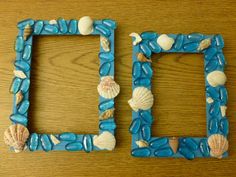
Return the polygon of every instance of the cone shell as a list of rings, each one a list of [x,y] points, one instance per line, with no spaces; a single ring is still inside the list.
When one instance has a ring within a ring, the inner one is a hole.
[[[178,138],[174,137],[170,138],[169,139],[169,144],[174,153],[176,153],[177,152],[179,143]]]
[[[24,32],[23,36],[24,40],[27,40],[28,38],[32,33],[32,29],[30,25],[28,24],[27,24],[24,29]]]
[[[137,55],[137,59],[141,62],[152,62],[151,59],[146,58],[144,55],[145,54],[139,53]]]
[[[221,158],[222,158],[223,153],[227,151],[228,149],[228,141],[223,135],[219,134],[215,134],[211,135],[208,139],[208,144],[210,148],[210,153],[212,157]]]
[[[20,151],[24,150],[26,140],[27,140],[29,136],[29,132],[27,128],[20,124],[13,124],[15,125],[11,125],[4,133],[4,139],[5,143],[13,148],[14,148],[15,152],[22,152]]]
[[[227,79],[224,73],[225,72],[219,71],[212,71],[214,72],[210,72],[207,76],[207,78],[206,78],[208,82],[212,87],[216,87],[222,85],[224,85]]]
[[[111,76],[106,76],[101,78],[101,82],[99,84],[97,88],[99,95],[107,99],[111,99],[115,97],[119,94],[120,90],[120,86],[115,82]]]
[[[209,38],[202,40],[199,45],[197,50],[201,51],[207,48],[211,45],[211,39]]]
[[[80,34],[84,35],[88,35],[92,33],[93,31],[93,21],[89,16],[85,16],[81,18],[80,19],[78,23],[78,27]]]
[[[139,109],[143,110],[147,110],[151,108],[153,104],[154,100],[153,97],[153,95],[150,90],[145,87],[136,87],[133,92],[133,96],[132,97],[128,102],[132,109],[137,112]]]
[[[100,43],[102,47],[105,52],[109,52],[110,50],[110,43],[108,39],[106,37],[102,36],[100,38]]]
[[[100,149],[113,150],[115,146],[116,142],[115,138],[110,132],[106,131],[103,132],[103,133],[97,136],[96,134],[93,138],[93,144]]]
[[[172,46],[174,43],[175,42],[174,39],[165,34],[160,35],[157,39],[157,42],[160,47],[165,50],[169,50],[173,47]]]
[[[114,107],[113,109],[109,109],[101,113],[99,117],[99,120],[106,120],[113,117],[114,115]]]

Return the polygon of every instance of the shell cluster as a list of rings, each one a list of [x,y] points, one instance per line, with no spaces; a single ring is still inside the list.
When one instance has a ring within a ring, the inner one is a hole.
[[[221,158],[222,158],[222,156],[228,149],[228,141],[223,135],[219,134],[215,134],[211,135],[208,139],[208,143],[210,148],[210,153],[212,157]]]
[[[115,138],[110,132],[106,131],[103,132],[103,133],[99,135],[95,135],[93,138],[93,144],[100,149],[103,149],[110,150],[110,151],[114,149],[116,142]]]
[[[87,16],[85,16],[81,18],[80,19],[78,23],[78,27],[80,34],[84,35],[88,35],[92,33],[94,30],[93,23],[93,19],[92,21],[91,17]]]

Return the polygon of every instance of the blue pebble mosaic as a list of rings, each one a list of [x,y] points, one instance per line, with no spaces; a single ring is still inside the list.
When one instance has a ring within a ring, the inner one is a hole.
[[[17,28],[18,26],[19,32],[15,43],[16,59],[14,64],[16,71],[22,71],[26,77],[22,78],[16,76],[14,77],[10,91],[14,94],[14,101],[13,112],[10,119],[13,124],[21,124],[27,127],[30,118],[28,116],[28,111],[30,104],[29,98],[30,76],[32,56],[33,40],[33,36],[38,35],[81,35],[78,26],[79,20],[71,19],[73,20],[64,20],[63,18],[59,18],[56,22],[52,23],[46,20],[39,20],[27,19],[18,23]],[[53,135],[49,134],[45,134],[31,133],[26,144],[28,149],[31,151],[43,150],[47,152],[54,150],[79,151],[83,150],[87,152],[102,150],[97,147],[93,144],[93,137],[96,135],[88,134],[77,134],[69,132]],[[100,52],[98,56],[100,60],[100,65],[99,72],[100,78],[106,76],[110,76],[114,77],[114,31],[116,28],[116,22],[110,19],[104,19],[102,20],[97,20],[93,21],[93,32],[89,35],[97,35],[105,37],[110,42],[110,51],[105,51],[101,45],[100,48]],[[105,131],[110,133],[114,136],[116,125],[113,117],[108,119],[99,121],[99,136]],[[114,108],[114,98],[108,99],[99,96],[99,106],[98,104],[99,114],[101,114],[108,109]],[[23,93],[23,100],[18,103],[16,101],[18,92]],[[26,26],[30,26],[30,33],[27,38],[24,37],[26,28]],[[54,144],[52,138],[56,139],[59,143]]]
[[[165,50],[158,44],[157,40],[160,35],[154,32],[144,32],[140,34],[135,33],[142,38],[135,44],[137,36],[132,35],[133,45],[133,50],[132,61],[133,65],[132,76],[132,88],[133,90],[138,87],[144,87],[151,90],[151,81],[153,74],[152,66],[150,61],[140,61],[136,55],[140,53],[146,57],[146,59],[151,59],[151,55],[154,53],[202,53],[204,57],[205,89],[207,98],[211,97],[212,101],[206,102],[207,137],[178,137],[178,147],[176,152],[174,152],[169,143],[170,137],[152,137],[151,132],[151,128],[153,120],[154,119],[150,109],[146,110],[139,109],[138,111],[132,111],[132,121],[129,130],[132,135],[132,146],[131,155],[135,157],[172,157],[176,158],[183,157],[190,160],[199,157],[211,157],[210,148],[208,142],[208,138],[212,135],[219,134],[226,138],[229,132],[229,125],[228,120],[225,115],[221,111],[221,107],[226,105],[228,98],[226,89],[224,85],[220,85],[215,87],[211,86],[206,79],[208,74],[214,71],[220,71],[224,72],[225,63],[226,64],[222,49],[224,46],[224,42],[222,36],[218,34],[214,35],[204,35],[199,33],[183,34],[168,34],[167,36],[175,40],[172,46],[169,50]],[[200,44],[205,39],[210,39],[212,43],[203,50],[199,50],[198,48]],[[140,146],[136,143],[140,141],[145,142],[146,146]],[[229,152],[225,151],[222,156],[227,157]]]

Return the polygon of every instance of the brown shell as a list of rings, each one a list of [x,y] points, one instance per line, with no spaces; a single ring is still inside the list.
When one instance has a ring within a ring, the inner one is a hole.
[[[32,33],[32,29],[30,25],[28,24],[27,24],[24,29],[24,32],[23,36],[24,40],[27,40],[28,38]]]
[[[16,105],[17,105],[23,100],[23,96],[22,91],[20,91],[16,93]]]
[[[114,109],[115,111],[114,107],[113,109],[109,109],[101,113],[99,117],[99,120],[105,120],[113,117],[114,113]]]
[[[207,38],[207,39],[202,40],[199,45],[198,48],[199,51],[201,51],[207,48],[211,45],[211,38]]]
[[[219,134],[214,134],[208,137],[208,144],[210,148],[210,154],[212,157],[221,158],[225,151],[226,152],[228,149],[228,141],[223,135]]]
[[[170,137],[172,138],[169,138],[169,144],[174,153],[176,153],[177,152],[179,143],[178,138],[174,137]]]
[[[141,62],[152,62],[151,59],[146,58],[144,54],[140,53],[137,54],[137,59]]]

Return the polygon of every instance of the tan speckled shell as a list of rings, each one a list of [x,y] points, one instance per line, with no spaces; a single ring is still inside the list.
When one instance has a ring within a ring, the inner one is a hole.
[[[169,138],[169,144],[174,153],[176,153],[178,149],[179,143],[178,138],[174,137],[170,137],[172,138]]]
[[[218,70],[216,71],[210,72],[207,76],[206,78],[208,82],[212,87],[216,87],[222,85],[224,85],[227,79],[225,74],[223,73],[225,72],[219,71]]]
[[[93,144],[97,147],[102,150],[103,149],[109,150],[113,150],[115,146],[116,142],[115,138],[110,132],[106,131],[103,132],[103,133],[99,135],[95,135],[93,138]]]
[[[93,21],[89,16],[86,16],[82,17],[79,19],[78,26],[79,31],[81,35],[88,35],[92,33],[94,29],[93,28]]]
[[[146,58],[144,55],[145,54],[139,53],[138,52],[137,57],[138,61],[143,62],[152,62],[151,59]]]
[[[210,153],[212,157],[221,158],[222,158],[223,153],[227,151],[228,149],[228,141],[223,135],[219,134],[214,134],[209,137],[208,138],[208,144],[210,148]]]
[[[99,120],[106,120],[113,117],[114,115],[114,110],[116,109],[112,108],[114,109],[109,109],[103,112],[99,115]]]
[[[24,40],[27,40],[28,38],[32,33],[32,27],[28,24],[27,24],[24,29],[24,33],[23,36]]]
[[[199,45],[197,50],[201,51],[207,48],[211,45],[211,39],[209,38],[202,40]]]

